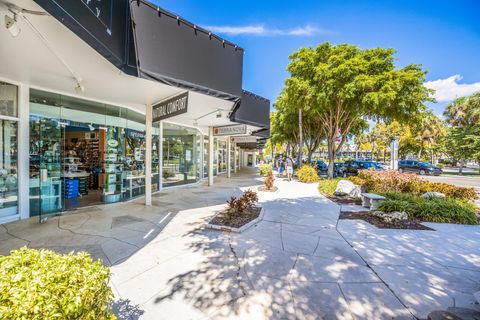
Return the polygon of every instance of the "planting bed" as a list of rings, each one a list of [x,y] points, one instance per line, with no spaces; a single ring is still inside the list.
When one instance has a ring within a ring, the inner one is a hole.
[[[424,230],[428,230],[435,231],[427,226],[422,225],[419,221],[413,220],[402,220],[387,222],[376,216],[371,215],[369,211],[363,212],[341,212],[339,219],[352,220],[362,220],[367,222],[379,228],[386,229],[403,229]]]
[[[253,207],[250,209],[246,209],[243,213],[239,214],[232,215],[226,210],[219,213],[208,223],[212,225],[225,226],[233,228],[240,228],[245,225],[259,217],[261,211],[261,207]]]

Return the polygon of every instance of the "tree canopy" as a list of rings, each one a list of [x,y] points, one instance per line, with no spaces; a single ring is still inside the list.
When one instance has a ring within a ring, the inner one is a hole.
[[[333,176],[333,164],[335,157],[345,142],[348,135],[354,130],[364,126],[365,120],[370,119],[388,122],[395,120],[409,121],[425,109],[423,103],[429,100],[432,92],[423,85],[426,72],[418,65],[412,64],[397,70],[394,63],[394,50],[381,48],[363,49],[353,45],[345,44],[335,45],[325,42],[316,47],[302,48],[289,57],[291,61],[288,67],[291,76],[286,80],[284,88],[275,105],[279,119],[283,119],[283,126],[272,125],[273,135],[285,136],[294,135],[294,125],[299,123],[292,118],[299,108],[305,111],[304,120],[311,119],[326,138],[329,157],[329,176]],[[293,131],[280,133],[276,130],[289,130]]]

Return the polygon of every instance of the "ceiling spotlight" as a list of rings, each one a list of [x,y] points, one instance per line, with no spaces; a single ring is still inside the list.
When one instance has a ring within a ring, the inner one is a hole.
[[[196,119],[193,124],[194,126],[198,126],[198,123]]]
[[[81,80],[79,81],[77,81],[75,88],[75,92],[79,95],[84,93],[85,91],[85,87],[81,84]]]
[[[222,116],[222,114],[220,110],[219,110],[216,115],[216,118],[221,118]]]
[[[5,28],[9,31],[12,36],[13,37],[17,37],[19,34],[21,30],[18,25],[17,20],[17,14],[14,14],[13,18],[7,15],[6,14],[4,18],[5,24]]]

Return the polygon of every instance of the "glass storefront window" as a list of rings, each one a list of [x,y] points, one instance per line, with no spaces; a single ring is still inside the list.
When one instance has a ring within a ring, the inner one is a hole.
[[[6,83],[0,82],[0,218],[16,215],[18,212],[18,169],[17,165],[18,159],[18,120],[6,119],[3,117],[11,117],[16,118],[18,114],[18,90],[17,86]]]
[[[227,169],[227,151],[228,153],[227,146],[227,142],[223,140],[218,140],[218,169],[219,173],[226,173]]]
[[[4,116],[13,117],[18,117],[18,88],[17,86],[2,82],[0,82],[0,115]]]
[[[18,125],[17,121],[7,120],[0,120],[0,218],[17,214],[18,199],[17,166],[18,153],[17,144],[17,130]]]
[[[199,173],[199,167],[197,158],[199,157],[199,144],[196,142],[199,137],[196,129],[181,126],[168,123],[163,123],[163,160],[162,164],[163,168],[163,187],[186,184],[198,181]]]
[[[125,200],[141,195],[145,193],[145,116],[135,111],[124,108],[41,91],[32,89],[30,93],[30,193],[31,215],[39,215],[42,222],[49,215],[73,208]]]

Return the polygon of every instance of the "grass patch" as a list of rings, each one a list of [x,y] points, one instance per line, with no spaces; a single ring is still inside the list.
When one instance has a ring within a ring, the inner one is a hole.
[[[378,210],[386,212],[402,211],[407,213],[410,218],[428,222],[447,223],[466,224],[473,225],[478,224],[478,218],[475,211],[475,206],[471,203],[464,201],[446,198],[440,199],[429,199],[403,193],[386,193],[386,200],[381,201],[378,206]]]
[[[320,180],[319,185],[319,189],[320,193],[327,195],[334,195],[335,190],[339,181],[342,180],[346,180],[343,178],[335,178],[333,179],[324,179]]]

